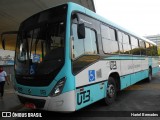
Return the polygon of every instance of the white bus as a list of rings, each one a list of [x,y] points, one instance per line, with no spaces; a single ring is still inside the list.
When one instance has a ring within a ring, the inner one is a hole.
[[[15,74],[14,87],[20,101],[28,107],[32,108],[63,112],[76,111],[101,99],[105,99],[106,104],[112,104],[116,98],[117,92],[126,88],[144,79],[151,81],[152,79],[152,75],[158,73],[158,57],[156,44],[125,29],[101,17],[88,9],[74,3],[69,3],[52,8],[33,15],[21,23],[18,33],[15,54]]]

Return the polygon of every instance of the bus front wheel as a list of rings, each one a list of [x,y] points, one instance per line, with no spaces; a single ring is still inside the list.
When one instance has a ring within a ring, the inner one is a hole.
[[[108,105],[113,103],[115,101],[117,93],[116,84],[115,79],[113,77],[109,77],[108,82],[107,88],[106,91],[105,103]]]

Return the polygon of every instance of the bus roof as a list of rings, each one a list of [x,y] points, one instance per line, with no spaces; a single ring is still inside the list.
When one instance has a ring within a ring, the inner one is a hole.
[[[76,4],[72,2],[68,2],[69,6],[71,6],[75,9],[73,10],[77,10],[77,11],[81,9],[84,10],[85,8],[85,14],[100,21],[105,23],[115,28],[131,35],[138,38],[139,39],[143,40],[154,45],[155,45],[157,44],[153,42],[148,39],[145,38],[139,35],[135,34],[135,33],[128,30],[118,25],[103,17],[88,9],[80,5]],[[80,12],[82,12],[81,10]]]

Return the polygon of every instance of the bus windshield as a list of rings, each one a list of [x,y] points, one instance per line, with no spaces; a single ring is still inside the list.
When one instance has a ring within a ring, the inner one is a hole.
[[[59,23],[55,23],[46,25],[42,25],[38,27],[30,29],[26,31],[21,32],[18,36],[18,40],[16,54],[16,64],[18,68],[16,70],[17,74],[40,74],[44,74],[52,71],[52,69],[57,63],[58,62],[63,62],[64,54],[64,22],[57,22]],[[22,70],[19,68],[23,68]]]
[[[53,11],[49,11],[33,16],[21,24],[17,39],[16,51],[15,64],[15,69],[16,75],[42,75],[46,75],[50,74],[56,70],[61,68],[64,63],[64,56],[65,36],[65,23],[66,19],[65,18],[66,14],[62,14],[56,17],[56,13]]]

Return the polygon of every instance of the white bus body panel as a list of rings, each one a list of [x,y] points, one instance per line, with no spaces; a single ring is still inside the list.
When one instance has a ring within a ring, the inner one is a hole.
[[[44,106],[45,107],[41,109],[51,111],[66,112],[71,112],[75,111],[75,104],[76,106],[75,97],[75,91],[69,91],[71,92],[67,92],[63,94],[58,95],[60,96],[50,97],[44,97],[32,96],[23,94],[16,92],[17,95],[28,98],[35,99],[46,100],[46,102]]]
[[[111,70],[110,67],[110,62],[109,60],[102,60],[100,61],[99,61],[93,64],[82,71],[75,76],[76,86],[77,87],[79,87],[91,84],[102,81],[107,80],[108,80],[108,78],[110,74],[110,73],[115,72],[121,73],[120,72],[120,61],[116,61],[116,63],[117,69],[115,70]],[[89,70],[95,70],[95,81],[90,82],[89,79]],[[97,72],[100,72],[101,76],[97,76]],[[116,60],[112,60],[110,61],[115,61]]]

